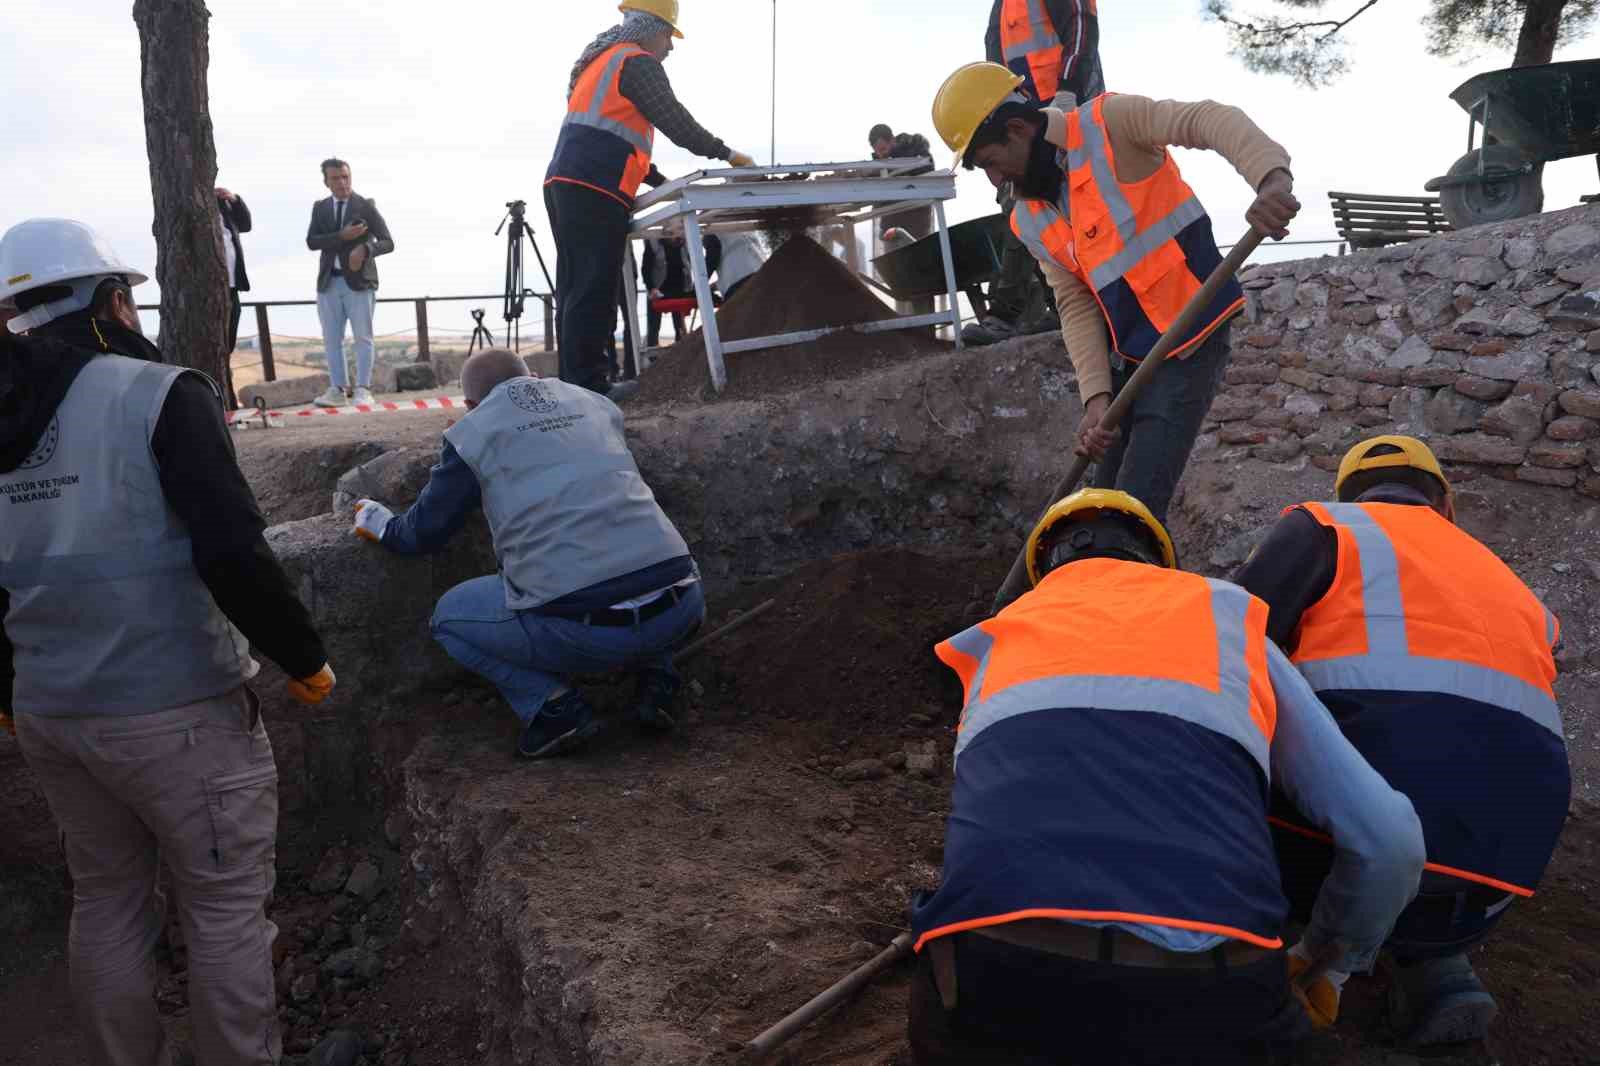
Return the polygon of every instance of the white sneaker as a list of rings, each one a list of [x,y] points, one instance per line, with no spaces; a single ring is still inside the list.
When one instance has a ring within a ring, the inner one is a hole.
[[[316,406],[325,407],[343,407],[348,402],[344,393],[340,388],[330,387],[313,401]]]
[[[367,388],[357,387],[354,391],[352,402],[356,405],[373,405],[375,402],[372,392]]]

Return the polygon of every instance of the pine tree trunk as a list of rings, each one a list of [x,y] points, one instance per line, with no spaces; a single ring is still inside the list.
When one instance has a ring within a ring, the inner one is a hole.
[[[141,76],[147,146],[154,203],[153,233],[157,244],[156,277],[161,291],[159,344],[166,362],[200,369],[220,384],[225,380],[226,334],[230,301],[221,226],[215,202],[216,156],[208,104],[208,12],[202,0],[135,0],[132,13],[141,38]]]
[[[1558,38],[1562,15],[1568,0],[1528,0],[1512,66],[1546,65],[1551,62]]]

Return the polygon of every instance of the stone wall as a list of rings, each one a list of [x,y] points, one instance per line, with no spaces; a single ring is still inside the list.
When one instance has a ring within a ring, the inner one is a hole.
[[[1455,478],[1466,480],[1485,475],[1562,488],[1600,498],[1600,207],[1590,206],[1379,250],[1248,268],[1242,278],[1251,303],[1247,321],[1235,327],[1235,352],[1225,388],[1213,407],[1199,452],[1239,450],[1269,461],[1287,462],[1303,455],[1320,469],[1335,470],[1345,449],[1374,431],[1408,433],[1427,439]]]

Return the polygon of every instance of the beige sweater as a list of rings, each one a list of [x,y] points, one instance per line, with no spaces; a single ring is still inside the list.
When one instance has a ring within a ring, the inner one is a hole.
[[[1153,100],[1145,97],[1121,94],[1106,96],[1103,111],[1119,180],[1127,185],[1147,179],[1161,167],[1168,145],[1213,150],[1226,157],[1254,191],[1274,169],[1290,169],[1288,152],[1259,129],[1239,108],[1208,101],[1192,103]],[[1054,292],[1062,323],[1063,338],[1078,376],[1080,396],[1084,402],[1111,391],[1108,328],[1095,295],[1078,277],[1052,260],[1040,260],[1041,269]],[[1064,148],[1066,143],[1066,117],[1060,110],[1046,109],[1048,141]]]

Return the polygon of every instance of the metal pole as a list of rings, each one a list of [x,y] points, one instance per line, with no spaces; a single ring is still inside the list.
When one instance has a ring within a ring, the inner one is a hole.
[[[263,304],[256,304],[255,311],[258,333],[258,344],[262,357],[264,381],[275,381],[276,377],[267,306]]]
[[[953,258],[943,201],[935,201],[934,206],[938,223],[939,236],[945,276],[950,304],[951,318],[955,345],[958,351],[963,350],[961,317],[958,300],[958,292],[953,265]]]
[[[695,211],[692,207],[683,214],[684,229],[701,316],[709,370],[714,391],[719,394],[725,389],[727,377],[721,340],[707,270],[702,234]]]
[[[1132,404],[1151,378],[1158,372],[1168,355],[1188,333],[1202,312],[1212,304],[1220,290],[1237,272],[1263,239],[1263,235],[1252,228],[1233,248],[1225,260],[1219,264],[1172,324],[1161,336],[1108,408],[1102,420],[1103,428],[1114,431],[1126,416]],[[1025,591],[1027,583],[1026,548],[1019,551],[1008,576],[996,595],[992,609],[997,613]],[[1075,489],[1091,461],[1087,456],[1076,456],[1071,467],[1044,505],[1046,509]]]
[[[776,68],[777,46],[777,0],[772,0],[772,52],[771,69],[772,77],[771,100],[771,144],[769,165],[776,166],[776,97],[777,85]]]
[[[419,298],[414,301],[418,347],[418,358],[420,362],[427,363],[431,361],[429,341],[429,329],[427,311],[427,298]]]
[[[756,1062],[765,1057],[813,1021],[864,986],[880,973],[912,953],[913,935],[909,931],[899,934],[882,952],[796,1011],[746,1044],[743,1062]]]

